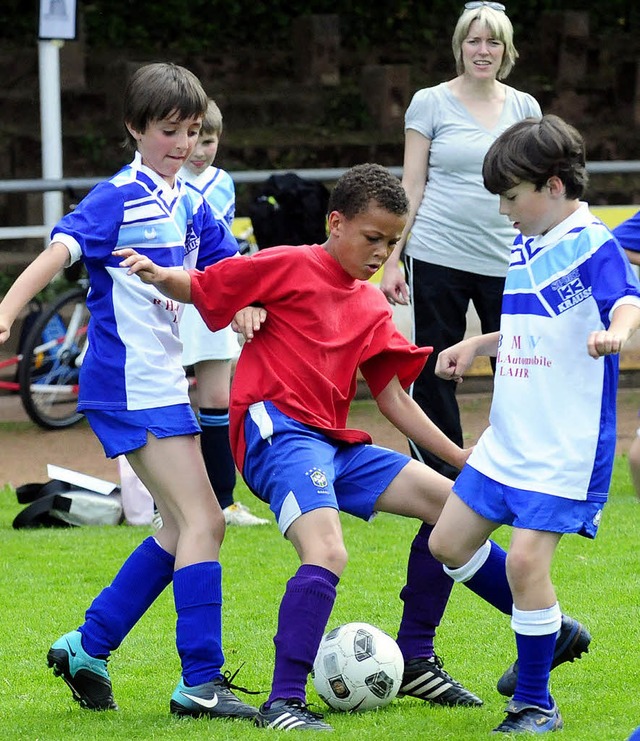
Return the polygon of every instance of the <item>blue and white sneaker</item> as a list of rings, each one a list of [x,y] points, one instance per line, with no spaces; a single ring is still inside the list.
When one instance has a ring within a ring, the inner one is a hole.
[[[529,733],[540,734],[562,729],[563,722],[555,701],[551,709],[547,709],[524,702],[511,700],[505,710],[507,718],[493,730],[493,733]]]
[[[170,709],[172,713],[181,716],[228,718],[254,719],[258,712],[257,708],[242,702],[232,691],[232,685],[227,677],[220,677],[212,681],[191,687],[186,685],[182,677],[172,696],[170,703]]]
[[[94,710],[117,710],[118,708],[113,698],[111,681],[107,669],[107,659],[98,659],[87,654],[82,645],[82,634],[76,630],[64,635],[52,645],[47,655],[48,666],[52,668],[55,676],[61,676],[72,691],[73,698],[84,708]]]

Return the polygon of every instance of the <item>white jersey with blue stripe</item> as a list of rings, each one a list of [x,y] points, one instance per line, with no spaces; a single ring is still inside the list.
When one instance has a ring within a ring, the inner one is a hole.
[[[469,465],[505,485],[575,500],[606,501],[615,452],[618,355],[608,355],[595,360],[586,352],[589,333],[609,326],[613,310],[623,302],[640,306],[640,285],[619,245],[605,225],[591,214],[585,203],[578,210],[546,234],[525,240],[520,234],[515,241],[505,285],[490,427],[484,432],[468,461]]]
[[[142,164],[138,153],[133,162],[108,180],[96,186],[72,212],[63,217],[52,231],[52,241],[63,242],[69,250],[72,262],[81,258],[86,265],[90,282],[87,304],[91,314],[88,332],[89,348],[82,365],[78,409],[136,410],[188,403],[188,387],[181,361],[182,348],[177,327],[182,306],[161,294],[154,286],[148,285],[119,265],[122,259],[112,254],[113,250],[128,247],[148,256],[157,264],[173,269],[200,268],[237,253],[237,243],[225,223],[217,219],[200,193],[177,178],[173,188],[154,172]]]
[[[222,219],[231,227],[235,214],[235,185],[229,173],[221,169],[210,166],[197,176],[184,165],[178,174],[182,179],[197,188],[212,208],[217,218]]]

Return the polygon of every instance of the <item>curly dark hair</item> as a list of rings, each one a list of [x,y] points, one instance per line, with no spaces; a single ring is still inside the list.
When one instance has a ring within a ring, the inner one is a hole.
[[[483,165],[484,186],[493,194],[502,194],[521,182],[533,183],[537,191],[541,190],[552,175],[557,177],[564,183],[567,199],[582,198],[588,184],[584,141],[578,130],[556,115],[549,114],[539,118],[527,118],[509,127],[493,143],[486,154]]]
[[[378,164],[366,163],[352,167],[339,178],[330,196],[328,206],[328,212],[337,211],[343,214],[346,218],[350,219],[367,210],[371,201],[375,201],[379,206],[394,214],[401,216],[408,214],[409,204],[406,193],[399,179],[386,168]]]

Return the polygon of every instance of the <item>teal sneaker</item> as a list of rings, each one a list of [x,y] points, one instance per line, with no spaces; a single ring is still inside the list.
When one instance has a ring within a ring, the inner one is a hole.
[[[82,645],[82,634],[76,630],[65,634],[52,645],[47,655],[48,666],[52,668],[55,676],[61,676],[72,691],[73,698],[84,708],[94,710],[117,710],[118,708],[113,698],[111,681],[107,669],[107,660],[95,658],[86,653]]]
[[[562,729],[563,722],[555,701],[551,709],[547,709],[524,702],[511,700],[505,710],[507,716],[504,721],[494,729],[492,733],[526,733],[541,734]]]
[[[209,682],[194,686],[187,686],[181,678],[172,696],[170,703],[170,710],[174,715],[199,717],[204,716],[219,718],[231,718],[254,719],[258,712],[257,708],[242,702],[232,691],[232,687],[238,689],[235,685],[232,685],[227,677],[220,677]]]

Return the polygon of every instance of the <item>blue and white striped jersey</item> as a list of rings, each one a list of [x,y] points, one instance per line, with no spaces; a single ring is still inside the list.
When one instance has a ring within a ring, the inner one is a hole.
[[[82,258],[88,271],[90,286],[87,304],[92,316],[88,327],[89,349],[83,361],[80,378],[79,409],[136,410],[188,403],[188,387],[182,365],[178,323],[182,306],[119,266],[121,259],[111,254],[115,249],[129,247],[149,256],[157,264],[178,270],[195,267],[200,268],[237,253],[237,242],[224,222],[218,220],[200,193],[177,178],[172,189],[161,177],[143,165],[138,153],[133,162],[93,189],[72,212],[64,216],[53,230],[51,241],[63,242],[69,250],[72,262]]]
[[[603,501],[607,498],[615,450],[618,355],[611,355],[593,359],[586,350],[589,333],[609,326],[613,310],[623,302],[640,306],[640,285],[621,248],[609,230],[583,203],[575,213],[544,235],[525,240],[520,234],[514,243],[504,293],[494,391],[489,427],[482,435],[467,463],[502,484],[575,500]]]
[[[235,185],[229,173],[222,169],[211,166],[197,176],[184,165],[179,171],[178,176],[198,189],[212,208],[217,218],[222,219],[231,227],[235,214]]]

